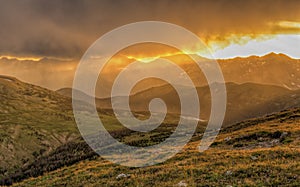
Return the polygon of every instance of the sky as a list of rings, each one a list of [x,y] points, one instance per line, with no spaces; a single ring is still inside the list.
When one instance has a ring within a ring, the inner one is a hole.
[[[296,0],[216,0],[212,1],[206,0],[122,0],[66,0],[62,1],[56,0],[26,0],[20,1],[14,0],[6,1],[2,0],[0,8],[0,74],[11,75],[26,81],[54,89],[71,84],[72,76],[78,62],[84,53],[92,43],[104,34],[117,27],[134,22],[151,20],[168,22],[184,27],[199,36],[210,49],[216,58],[232,58],[238,56],[263,55],[270,52],[284,53],[294,58],[300,58],[299,48],[300,38],[300,2]]]

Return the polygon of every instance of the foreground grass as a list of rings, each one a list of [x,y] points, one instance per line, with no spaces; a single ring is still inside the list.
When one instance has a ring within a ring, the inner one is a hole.
[[[222,131],[212,147],[208,150],[202,153],[197,152],[197,147],[200,141],[200,136],[194,137],[192,142],[187,145],[184,150],[171,159],[162,164],[143,168],[130,168],[116,165],[104,160],[100,157],[93,157],[76,163],[70,166],[60,168],[54,171],[46,173],[36,178],[30,178],[18,183],[13,186],[178,186],[180,185],[195,186],[300,186],[300,125],[299,110],[295,110],[288,114],[283,112],[279,118],[273,118],[264,121],[258,120],[248,121],[243,128],[234,128]],[[118,179],[117,176],[123,173],[130,176]],[[136,142],[136,134],[134,139]]]

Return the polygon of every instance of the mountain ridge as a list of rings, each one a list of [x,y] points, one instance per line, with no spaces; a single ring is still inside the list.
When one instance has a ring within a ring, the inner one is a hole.
[[[59,146],[80,137],[80,134],[77,129],[74,119],[72,109],[72,99],[50,90],[41,87],[26,83],[12,77],[6,76],[0,76],[0,140],[1,144],[0,151],[0,175],[9,171],[16,167],[25,164],[42,155],[47,154]],[[300,100],[300,93],[280,87],[274,86],[268,87],[267,91],[264,91],[265,86],[253,87],[251,83],[239,85],[231,83],[226,85],[232,89],[227,89],[230,97],[235,99],[233,106],[228,108],[229,121],[225,119],[226,127],[235,122],[244,119],[254,117],[279,110],[291,107],[297,107]],[[171,87],[165,86],[165,90],[164,95],[161,95],[161,88],[156,88],[134,95],[133,99],[136,111],[140,113],[148,109],[148,101],[154,96],[159,96],[165,98],[168,103],[173,104],[172,110],[176,112],[177,108],[176,99],[173,94],[175,90]],[[119,128],[111,110],[104,112],[100,109],[99,116],[108,124],[107,127],[113,130]],[[207,103],[209,103],[209,88],[206,86],[199,90],[198,88],[198,93],[203,100],[201,108],[209,114],[210,109]],[[252,95],[255,100],[250,100],[247,102],[236,102],[236,100],[242,101]],[[109,99],[102,99],[96,104],[107,104]],[[263,101],[268,98],[268,106],[264,101],[257,105],[254,101]],[[82,105],[87,104],[82,101]],[[238,116],[229,116],[233,114]],[[262,106],[266,107],[262,110]]]
[[[253,83],[243,83],[239,84],[230,82],[225,84],[227,91],[227,112],[225,118],[224,125],[228,125],[243,120],[253,117],[257,117],[269,113],[276,112],[283,109],[300,106],[300,90],[290,90],[286,88],[275,85],[264,85]],[[130,95],[130,104],[132,111],[139,112],[143,112],[148,111],[148,103],[150,103],[151,99],[158,98],[163,98],[167,105],[169,113],[178,114],[180,113],[180,107],[177,93],[172,86],[166,84],[161,86],[149,88],[143,91]],[[210,114],[210,105],[211,99],[209,86],[196,87],[200,102],[200,108],[202,111],[199,118],[207,120]],[[111,104],[111,98],[96,98],[96,106],[99,108],[108,109],[112,109]],[[125,101],[126,97],[119,96],[114,99],[115,105],[117,108],[123,106]],[[190,87],[181,86],[181,92],[187,95],[190,94]],[[67,92],[63,92],[62,94],[68,94],[64,96],[71,97],[71,88],[69,88]],[[91,97],[83,93],[82,94],[81,98]],[[189,102],[192,106],[193,101]]]

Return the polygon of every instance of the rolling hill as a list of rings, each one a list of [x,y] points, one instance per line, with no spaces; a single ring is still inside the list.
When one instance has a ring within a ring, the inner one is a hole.
[[[49,90],[36,86],[22,82],[14,78],[5,76],[0,76],[0,149],[0,173],[4,173],[12,168],[17,167],[33,159],[39,155],[52,150],[59,146],[79,136],[73,118],[70,98],[61,95]]]
[[[227,126],[236,122],[255,117],[262,116],[269,113],[276,112],[285,109],[300,106],[300,90],[291,90],[282,87],[271,85],[262,85],[254,83],[246,83],[242,84],[230,83],[226,83],[227,95],[227,110],[223,126]],[[137,93],[130,96],[130,105],[132,110],[136,112],[141,112],[148,111],[149,102],[154,98],[162,98],[167,104],[169,113],[178,114],[180,113],[180,104],[178,95],[173,87],[169,85],[162,85],[164,86],[153,87]],[[211,107],[211,98],[210,91],[208,86],[203,86],[201,87],[197,87],[197,91],[199,96],[200,106],[200,118],[205,121],[209,118]],[[111,109],[111,98],[103,98],[105,99],[96,98],[96,103],[97,107],[105,109]],[[72,89],[68,88],[57,90],[58,93],[65,95],[63,96],[71,97]],[[116,98],[115,105],[121,109],[125,101],[124,97],[120,96]],[[181,85],[181,92],[187,95],[191,94],[190,88]],[[81,92],[79,99],[83,99],[89,96]],[[190,105],[194,105],[194,101],[190,101]]]
[[[63,96],[61,91],[56,92],[37,86],[26,83],[12,77],[4,76],[0,76],[0,146],[0,178],[21,168],[29,165],[35,160],[51,154],[56,151],[58,147],[68,145],[69,142],[75,142],[75,148],[79,140],[80,135],[74,122],[72,110],[71,99],[68,95],[71,90],[66,89]],[[228,111],[226,115],[226,119],[225,126],[230,126],[237,121],[278,111],[287,108],[295,107],[299,106],[299,92],[276,86],[264,85],[260,85],[252,83],[241,84],[227,83],[228,97]],[[98,99],[96,102],[98,106],[108,106],[103,109],[99,110],[99,116],[107,123],[107,128],[123,141],[133,145],[139,144],[146,145],[157,143],[169,135],[176,125],[175,115],[178,111],[178,104],[176,104],[176,95],[173,88],[167,85],[163,85],[145,90],[132,95],[130,99],[136,114],[143,114],[147,108],[147,102],[154,97],[160,96],[171,106],[169,112],[174,113],[166,121],[165,125],[153,133],[157,139],[151,139],[151,141],[145,141],[138,138],[134,140],[129,135],[133,132],[129,132],[119,125],[118,121],[114,117],[109,107],[110,98]],[[207,86],[196,88],[200,96],[203,119],[209,114],[210,93]],[[205,128],[205,123],[201,123],[197,134],[201,134]],[[187,95],[189,88],[181,87]],[[161,134],[165,129],[169,130],[161,138]],[[82,107],[89,104],[82,102]],[[143,135],[143,137],[149,137],[153,135]],[[82,94],[85,98],[90,96]],[[79,153],[79,160],[81,159],[80,152]]]
[[[49,154],[49,156],[40,157],[30,165],[24,167],[18,172],[9,176],[5,180],[1,180],[2,184],[10,184],[15,181],[14,186],[50,186],[54,185],[59,186],[99,186],[103,185],[108,186],[222,186],[299,186],[299,166],[300,142],[299,138],[300,134],[300,108],[286,110],[259,118],[243,121],[232,126],[223,129],[210,149],[200,154],[197,148],[201,138],[201,134],[194,136],[192,140],[184,149],[184,150],[169,160],[161,164],[142,168],[130,168],[114,164],[104,160],[91,151],[89,147],[83,142],[65,144]],[[137,138],[145,141],[148,137],[134,133],[125,135],[126,144],[137,142]]]

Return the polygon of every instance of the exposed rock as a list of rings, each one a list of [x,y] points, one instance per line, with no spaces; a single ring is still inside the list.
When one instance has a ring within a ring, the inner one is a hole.
[[[188,186],[186,182],[185,184],[185,181],[181,181],[175,186],[182,187],[187,187]]]
[[[116,178],[116,179],[129,178],[130,178],[130,174],[126,174],[123,173],[119,174]]]
[[[231,137],[227,137],[223,140],[227,142],[232,139],[231,138]]]
[[[225,174],[228,176],[232,175],[234,173],[230,170],[228,170],[228,172],[227,170]]]
[[[287,132],[283,132],[280,137],[280,140],[282,140],[287,137],[289,133]]]
[[[259,159],[255,156],[251,156],[252,161],[253,160],[256,160]]]
[[[279,139],[275,139],[270,142],[272,145],[273,146],[274,146],[280,142]]]

